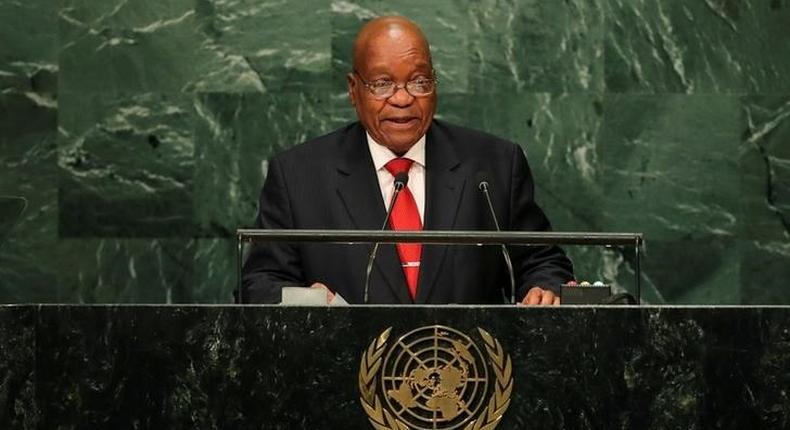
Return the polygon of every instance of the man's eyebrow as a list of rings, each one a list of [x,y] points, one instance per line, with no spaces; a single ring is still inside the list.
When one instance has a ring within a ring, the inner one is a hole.
[[[385,73],[371,73],[366,79],[369,81],[391,81],[393,80],[391,76],[389,74]]]
[[[368,67],[367,78],[372,79],[378,76],[390,76],[387,65],[384,64],[374,65],[375,66]]]

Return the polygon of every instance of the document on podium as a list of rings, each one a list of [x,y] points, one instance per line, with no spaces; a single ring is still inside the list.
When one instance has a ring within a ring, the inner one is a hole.
[[[288,306],[347,306],[348,304],[339,294],[335,293],[331,301],[327,301],[327,290],[323,288],[289,287],[282,287],[282,298],[281,305]]]

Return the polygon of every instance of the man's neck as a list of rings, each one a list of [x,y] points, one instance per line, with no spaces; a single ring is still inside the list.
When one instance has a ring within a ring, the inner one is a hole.
[[[406,157],[411,159],[419,165],[425,166],[425,147],[426,137],[424,135],[408,149],[409,150],[401,154],[396,153],[375,141],[367,132],[366,134],[368,146],[375,165],[376,169],[382,168],[389,160],[399,157]]]

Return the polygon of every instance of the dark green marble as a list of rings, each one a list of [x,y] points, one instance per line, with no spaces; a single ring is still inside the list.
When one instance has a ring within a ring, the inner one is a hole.
[[[190,297],[184,302],[205,303],[228,303],[233,302],[232,293],[237,284],[238,260],[237,244],[235,240],[222,238],[214,238],[210,239],[196,239],[194,258],[194,268],[191,284],[186,286],[185,297]]]
[[[192,194],[194,155],[194,116],[190,97],[177,93],[150,93],[130,95],[91,94],[62,92],[60,103],[62,112],[58,119],[60,135],[59,154],[59,233],[61,237],[165,237],[169,236],[184,237],[194,234],[194,212]]]
[[[57,89],[58,55],[57,9],[55,0],[32,0],[23,2],[15,2],[9,1],[0,3],[0,57],[0,91],[5,95],[14,92],[54,93]],[[51,105],[53,101],[44,99],[45,105]]]
[[[398,335],[425,325],[442,324],[471,334],[480,326],[495,336],[512,359],[514,383],[512,403],[498,428],[571,429],[786,428],[790,420],[790,402],[786,394],[790,361],[790,314],[787,307],[751,308],[618,308],[408,307],[306,308],[206,306],[46,306],[4,308],[0,314],[0,328],[6,341],[0,351],[8,384],[0,384],[0,410],[15,412],[0,419],[19,428],[219,428],[314,429],[371,428],[359,403],[357,380],[360,359],[368,344],[388,326]]]
[[[790,274],[790,184],[790,97],[766,96],[745,96],[742,101],[745,126],[738,159],[742,174],[740,183],[741,193],[741,217],[747,221],[742,223],[740,231],[741,275],[744,303],[782,303],[790,300],[790,295],[782,280]]]
[[[514,140],[526,150],[537,185],[536,196],[557,230],[644,231],[643,297],[651,303],[789,303],[786,282],[790,260],[790,46],[786,41],[790,7],[788,0],[535,1],[301,1],[277,2],[202,0],[154,1],[39,0],[0,3],[0,198],[25,199],[20,220],[0,219],[0,302],[227,302],[236,279],[233,230],[252,224],[268,156],[354,120],[345,88],[354,34],[367,19],[383,14],[404,14],[417,22],[430,40],[439,81],[438,117]],[[605,279],[620,289],[633,289],[634,256],[625,249],[569,248],[580,278]]]
[[[226,64],[218,65],[211,63],[206,65],[212,69],[208,76],[199,78],[189,90],[208,91],[259,92],[299,91],[325,93],[331,85],[330,14],[330,2],[309,0],[290,1],[282,4],[266,2],[246,1],[199,0],[195,4],[196,19],[201,33],[201,47],[212,52]]]
[[[317,136],[330,129],[328,96],[306,92],[281,92],[276,95],[262,94],[199,94],[195,103],[198,119],[196,131],[195,186],[196,193],[195,210],[201,233],[213,237],[232,237],[239,226],[251,224],[256,213],[261,186],[268,170],[267,163],[269,158],[278,152]]]
[[[714,296],[719,303],[739,303],[738,240],[739,223],[748,222],[739,216],[739,197],[738,162],[731,154],[737,153],[742,130],[738,97],[718,95],[670,95],[659,97],[643,95],[613,95],[604,100],[604,120],[595,154],[603,195],[598,204],[602,209],[596,212],[601,226],[617,231],[640,231],[645,233],[645,266],[646,283],[657,291],[660,300],[678,303],[706,303]]]
[[[201,302],[194,295],[196,291],[194,274],[196,261],[196,241],[175,239],[66,239],[60,241],[59,248],[57,301],[67,303],[184,303]]]
[[[716,0],[694,1],[607,0],[606,7],[608,30],[605,45],[605,78],[607,90],[616,92],[675,93],[755,93],[790,92],[790,44],[786,42],[787,24],[790,20],[790,4],[785,0]]]
[[[205,14],[212,10],[211,2],[195,2],[191,0],[126,2],[102,2],[79,0],[67,0],[60,3],[60,46],[61,84],[67,91],[82,92],[162,92],[203,90],[212,91],[264,91],[264,85],[259,74],[243,56],[220,44],[213,38],[222,28],[217,29]]]
[[[53,301],[52,288],[56,283],[54,263],[56,256],[58,206],[57,201],[56,137],[58,112],[57,107],[57,11],[52,1],[35,1],[31,2],[0,2],[0,105],[0,197],[17,201],[0,222],[4,227],[4,237],[0,238],[0,302],[22,302]]]

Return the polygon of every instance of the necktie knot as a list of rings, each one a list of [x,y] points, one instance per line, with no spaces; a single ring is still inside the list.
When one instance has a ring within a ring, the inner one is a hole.
[[[394,176],[395,176],[401,173],[406,173],[410,170],[413,160],[406,158],[395,158],[386,163],[385,168]]]

